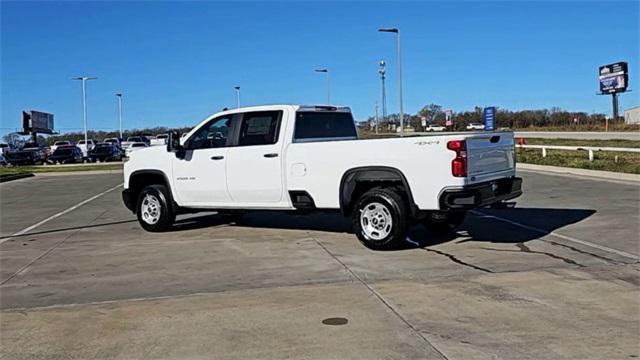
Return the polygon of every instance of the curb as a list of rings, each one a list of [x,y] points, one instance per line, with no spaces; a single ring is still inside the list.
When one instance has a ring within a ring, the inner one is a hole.
[[[640,184],[640,175],[636,174],[612,172],[609,171],[593,170],[574,168],[553,166],[522,163],[517,163],[517,169],[552,173],[560,175],[566,175],[571,176],[571,175],[591,178],[595,179],[608,180],[623,182],[631,182]]]
[[[0,183],[2,183],[20,179],[29,177],[33,177],[35,175],[32,173],[23,173],[21,174],[15,174],[3,176],[0,176]]]
[[[53,172],[48,172],[36,173],[35,175],[39,177],[54,177],[65,176],[84,175],[88,175],[111,174],[119,174],[123,173],[123,170],[87,170],[85,171],[75,171]]]

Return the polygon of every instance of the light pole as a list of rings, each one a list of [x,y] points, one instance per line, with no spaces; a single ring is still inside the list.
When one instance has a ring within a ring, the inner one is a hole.
[[[71,79],[74,80],[81,80],[82,82],[83,109],[83,117],[84,133],[84,137],[85,147],[87,151],[87,155],[89,148],[88,144],[87,129],[87,115],[86,92],[86,81],[89,80],[94,80],[98,78],[96,77],[89,77],[84,76],[80,77],[76,77]]]
[[[235,86],[234,88],[236,92],[236,96],[237,108],[240,108],[240,86]]]
[[[327,105],[331,104],[330,103],[330,83],[329,70],[325,68],[321,69],[315,69],[315,72],[324,73],[326,73],[327,89]]]
[[[121,140],[123,137],[122,124],[122,93],[117,93],[115,94],[118,100],[118,107],[119,127],[119,136]]]
[[[386,72],[386,64],[384,60],[379,61],[379,67],[380,67],[378,71],[380,75],[381,79],[382,89],[382,119],[383,123],[385,121],[387,116],[386,99],[386,88],[385,84]]]
[[[400,104],[399,103],[400,109],[400,119],[401,133],[400,131],[401,136],[404,136],[404,131],[403,108],[402,81],[401,51],[400,42],[400,33],[399,29],[395,28],[381,28],[377,30],[380,32],[388,32],[396,34],[397,52],[398,81],[399,100]]]

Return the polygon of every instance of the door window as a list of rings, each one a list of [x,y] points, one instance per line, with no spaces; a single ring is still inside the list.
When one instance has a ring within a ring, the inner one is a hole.
[[[192,150],[224,147],[228,145],[228,136],[231,125],[232,115],[221,117],[212,120],[196,131],[188,140],[185,147]]]
[[[278,134],[282,111],[267,111],[265,112],[254,112],[244,114],[241,125],[238,142],[238,146],[262,145],[275,144],[278,139]]]

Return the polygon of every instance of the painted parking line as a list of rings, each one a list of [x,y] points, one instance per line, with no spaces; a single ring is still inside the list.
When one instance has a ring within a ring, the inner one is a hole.
[[[535,232],[546,235],[550,235],[567,241],[579,244],[607,252],[619,255],[620,256],[632,259],[636,261],[640,261],[640,256],[639,256],[623,251],[600,245],[583,240],[552,232],[527,225],[504,218],[492,215],[489,215],[476,210],[470,210],[470,212],[481,217],[488,218],[504,222]]]
[[[22,235],[27,233],[48,222],[66,214],[96,199],[122,186],[122,183],[113,187],[91,197],[77,204],[70,207],[47,218],[41,221],[26,228],[4,238],[0,240],[0,244],[1,244],[9,240],[13,237]]]

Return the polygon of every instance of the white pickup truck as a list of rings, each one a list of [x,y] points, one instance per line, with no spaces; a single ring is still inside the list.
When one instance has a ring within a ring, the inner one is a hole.
[[[150,147],[134,152],[124,166],[123,202],[137,217],[142,227],[149,231],[163,231],[170,228],[178,214],[214,210],[222,214],[237,216],[247,211],[258,210],[314,211],[339,210],[352,219],[353,230],[361,242],[372,249],[391,249],[404,243],[408,225],[419,222],[432,229],[441,231],[453,228],[462,223],[466,210],[497,204],[521,195],[521,179],[515,176],[514,140],[511,132],[454,133],[411,137],[375,139],[357,139],[357,131],[349,108],[324,106],[271,105],[234,109],[214,114],[197,125],[185,137],[173,132],[164,147]]]

